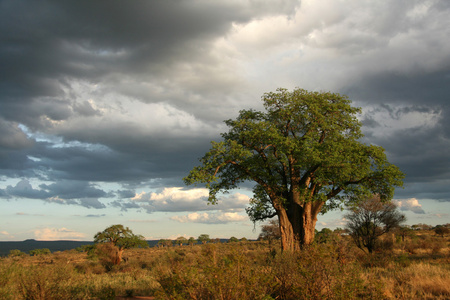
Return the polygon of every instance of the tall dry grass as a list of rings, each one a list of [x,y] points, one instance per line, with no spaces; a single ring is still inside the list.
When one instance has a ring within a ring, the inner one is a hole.
[[[335,237],[324,243],[314,245],[297,254],[281,253],[279,247],[262,242],[244,242],[225,244],[212,244],[164,248],[132,249],[124,253],[128,261],[115,267],[105,263],[105,256],[68,251],[38,256],[24,256],[0,258],[0,299],[115,299],[119,296],[151,296],[157,299],[438,299],[450,299],[450,271],[448,239],[430,235],[406,238],[403,242],[389,240],[379,243],[386,249],[379,249],[375,255],[365,255],[344,237]]]

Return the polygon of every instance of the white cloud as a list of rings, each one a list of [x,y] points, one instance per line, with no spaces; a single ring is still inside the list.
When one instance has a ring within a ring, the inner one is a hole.
[[[199,213],[195,212],[197,213],[192,213],[185,216],[175,216],[170,218],[173,220],[182,223],[193,223],[216,224],[223,224],[233,222],[237,222],[248,221],[248,217],[237,214],[239,213],[234,212],[222,213],[224,212],[216,213]]]
[[[192,189],[188,190],[181,187],[172,187],[168,188],[164,188],[161,192],[142,192],[130,199],[138,203],[149,212],[158,211],[174,212],[189,211],[219,210],[230,211],[242,211],[248,203],[249,197],[240,193],[235,193],[230,195],[219,197],[219,203],[216,205],[207,205],[208,194],[208,190],[203,188]]]
[[[2,238],[11,239],[15,237],[6,231],[0,231],[0,236],[2,236]]]
[[[410,198],[408,199],[401,199],[393,200],[393,204],[394,203],[403,211],[411,211],[417,214],[425,214],[425,212],[422,208],[422,206],[416,198]]]
[[[74,231],[63,227],[61,228],[50,228],[46,227],[48,228],[43,228],[34,230],[34,235],[36,239],[41,240],[80,240],[84,238],[85,238],[86,234]]]
[[[319,222],[319,228],[327,228],[334,229],[338,227],[343,228],[347,223],[347,222],[346,218],[343,217],[338,219],[333,219],[325,222],[323,221]]]

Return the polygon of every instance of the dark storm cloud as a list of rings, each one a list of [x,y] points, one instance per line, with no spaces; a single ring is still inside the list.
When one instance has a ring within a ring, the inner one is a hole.
[[[8,119],[27,120],[28,113],[20,114],[22,106],[35,101],[39,97],[63,98],[68,97],[63,90],[68,85],[68,80],[76,78],[95,82],[103,81],[105,75],[121,74],[127,76],[150,72],[155,73],[163,72],[176,61],[200,54],[201,45],[226,32],[233,22],[245,22],[255,17],[282,11],[292,12],[296,1],[284,1],[275,5],[257,1],[251,1],[247,4],[213,2],[207,1],[170,1],[46,1],[37,3],[33,1],[1,1],[0,6],[0,78],[1,100],[5,108],[0,114]],[[35,114],[46,115],[45,107],[35,107]]]
[[[105,208],[106,206],[97,199],[102,198],[111,197],[112,195],[107,193],[91,184],[87,182],[75,181],[67,181],[65,180],[50,184],[40,184],[38,188],[33,187],[28,180],[23,179],[14,186],[8,185],[4,190],[0,190],[0,194],[5,195],[7,199],[12,198],[20,198],[37,199],[53,203],[77,205],[89,208]]]
[[[341,89],[346,94],[351,95],[358,100],[363,99],[365,102],[381,104],[404,103],[420,105],[423,107],[426,105],[441,105],[446,104],[450,90],[450,55],[445,63],[436,67],[434,71],[413,70],[409,72],[381,72],[374,74],[363,75],[357,80],[350,85]]]
[[[201,201],[190,203],[130,202],[138,188],[159,188],[182,186],[182,179],[209,147],[209,140],[219,140],[219,133],[225,130],[221,120],[236,116],[239,109],[259,106],[258,97],[271,86],[293,81],[297,87],[308,81],[314,88],[328,90],[330,85],[357,102],[364,110],[362,121],[367,142],[383,146],[392,162],[398,165],[407,175],[404,183],[409,187],[396,193],[406,198],[423,196],[444,201],[450,199],[448,188],[449,165],[450,131],[448,98],[450,94],[450,56],[442,54],[446,47],[445,21],[450,7],[446,1],[391,3],[347,2],[348,6],[329,2],[329,10],[311,3],[302,7],[300,1],[184,1],[168,0],[146,1],[3,1],[0,6],[0,179],[13,179],[16,184],[0,190],[1,198],[23,197],[96,208],[106,207],[99,199],[112,198],[110,205],[126,209],[146,209],[150,211],[186,211],[205,210]],[[436,118],[435,122],[422,122],[396,129],[388,127],[393,123],[414,118]],[[250,25],[242,36],[234,36],[240,26]],[[111,192],[102,189],[101,183],[116,184]],[[45,185],[30,187],[32,180],[46,180]]]
[[[450,149],[450,125],[449,121],[450,107],[448,103],[450,92],[450,57],[448,63],[438,66],[438,70],[431,72],[415,72],[404,74],[382,73],[363,77],[352,86],[346,88],[348,95],[371,108],[366,109],[362,120],[368,141],[384,147],[390,159],[406,174],[405,183],[407,187],[406,191],[398,190],[396,195],[411,197],[422,197],[450,201],[450,194],[448,190],[442,194],[439,181],[444,180],[443,185],[449,184],[450,172],[450,153],[443,149]],[[376,134],[388,129],[386,124],[381,124],[373,118],[379,113],[398,121],[405,117],[414,118],[420,124],[420,119],[426,116],[433,120],[431,125],[424,124],[402,129],[392,130],[390,134]]]
[[[19,182],[14,186],[10,185],[6,187],[5,192],[11,197],[27,198],[36,199],[46,199],[50,194],[43,190],[38,189],[34,189],[28,180],[22,180]]]
[[[117,190],[118,197],[121,198],[131,198],[135,196],[135,191],[133,190],[119,190],[118,192]]]
[[[0,150],[14,150],[31,147],[33,145],[33,141],[27,138],[23,131],[18,127],[18,123],[8,122],[0,119]]]
[[[8,177],[34,177],[58,183],[62,180],[120,182],[134,186],[153,178],[157,186],[179,181],[193,165],[195,160],[208,145],[210,137],[182,136],[172,137],[171,128],[160,134],[144,132],[126,121],[105,120],[103,111],[95,105],[96,97],[104,97],[109,92],[113,93],[104,103],[103,107],[108,107],[109,103],[116,105],[112,110],[120,109],[120,95],[127,95],[146,103],[165,101],[184,108],[193,106],[178,102],[178,98],[185,99],[184,91],[176,96],[154,96],[147,90],[139,90],[140,86],[169,80],[172,75],[174,65],[180,62],[209,60],[209,45],[217,38],[222,36],[236,23],[247,22],[253,18],[280,13],[291,14],[299,1],[282,1],[274,4],[264,1],[235,2],[181,1],[44,1],[39,3],[32,1],[0,1],[0,152],[0,175]],[[37,137],[27,137],[17,124],[23,124],[33,133],[43,132],[61,137],[64,142],[78,141],[94,145],[105,145],[99,151],[71,145],[62,148],[51,142],[36,141]],[[84,95],[84,85],[100,86],[99,91]],[[48,191],[29,190],[43,197],[57,186],[45,186]],[[100,126],[83,127],[96,117]],[[81,189],[86,199],[90,199],[90,190]],[[71,121],[71,127],[61,127],[61,121]],[[97,207],[102,205],[86,201],[82,205]],[[80,81],[83,85],[78,90],[74,88]]]

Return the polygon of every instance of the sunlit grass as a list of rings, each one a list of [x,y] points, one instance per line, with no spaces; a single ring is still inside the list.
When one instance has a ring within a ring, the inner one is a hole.
[[[0,259],[0,299],[114,299],[119,296],[151,296],[157,299],[438,299],[450,299],[450,285],[449,240],[432,235],[411,236],[403,242],[386,242],[379,244],[386,248],[372,255],[364,254],[345,237],[337,237],[329,242],[312,246],[297,254],[281,253],[278,245],[261,242],[248,242],[142,249],[131,249],[125,252],[128,261],[112,267],[95,256],[77,252],[73,250],[37,256],[8,257]]]

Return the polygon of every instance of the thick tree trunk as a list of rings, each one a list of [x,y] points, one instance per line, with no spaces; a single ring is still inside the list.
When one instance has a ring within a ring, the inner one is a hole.
[[[323,204],[313,204],[309,202],[302,206],[295,203],[292,204],[289,213],[285,210],[278,211],[278,215],[281,234],[281,245],[283,251],[299,251],[303,246],[312,244],[315,236],[315,227],[317,220],[317,216],[320,209]]]
[[[302,225],[300,229],[300,238],[302,246],[305,245],[309,245],[314,242],[315,232],[315,227],[317,219],[317,213],[314,212],[312,208],[312,204],[311,202],[304,204],[301,217],[300,224]]]
[[[294,235],[294,232],[293,227],[289,219],[286,211],[284,210],[280,210],[282,211],[278,211],[278,215],[281,235],[281,247],[283,251],[293,251],[298,250],[299,243],[297,242],[296,244],[296,239]]]
[[[124,249],[118,248],[117,247],[117,251],[115,256],[114,265],[117,265],[121,263]]]

